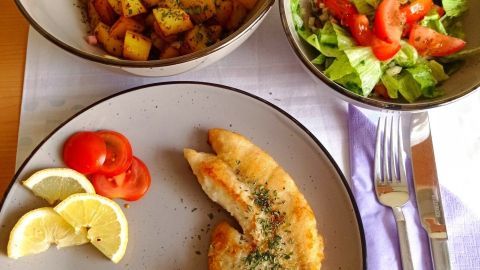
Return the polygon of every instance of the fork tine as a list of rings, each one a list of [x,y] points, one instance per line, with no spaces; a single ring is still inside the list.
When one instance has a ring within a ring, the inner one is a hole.
[[[392,122],[388,120],[392,118],[388,114],[384,119],[383,140],[383,159],[382,157],[383,163],[383,177],[385,182],[392,182],[390,167],[389,161],[390,159],[389,147],[391,134],[388,132],[390,128],[391,123]]]
[[[404,155],[403,138],[402,119],[401,115],[400,114],[398,121],[398,130],[397,135],[398,133],[398,148],[399,170],[399,174],[400,182],[402,183],[406,183],[407,181],[405,164]]]
[[[390,119],[390,170],[391,180],[392,182],[396,182],[400,181],[399,178],[399,167],[398,169],[399,162],[398,149],[399,137],[398,139],[399,132],[398,125],[396,125],[396,124],[398,117],[394,116],[393,115]]]
[[[384,116],[380,116],[378,120],[376,134],[375,156],[374,157],[374,172],[375,182],[380,183],[378,182],[383,182],[382,171],[382,157],[381,153],[382,137],[382,133],[384,133]]]

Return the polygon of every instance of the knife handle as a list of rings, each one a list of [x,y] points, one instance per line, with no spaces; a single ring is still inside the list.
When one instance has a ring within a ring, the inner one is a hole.
[[[430,238],[430,247],[433,264],[435,270],[449,270],[451,269],[448,249],[447,240],[445,239],[434,239]]]

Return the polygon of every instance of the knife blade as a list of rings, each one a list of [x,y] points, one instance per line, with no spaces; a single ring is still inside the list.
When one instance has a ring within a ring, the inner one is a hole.
[[[418,211],[422,225],[428,234],[430,242],[430,248],[434,269],[450,269],[450,262],[447,243],[448,238],[443,209],[440,190],[437,173],[428,113],[423,112],[421,113],[412,114],[410,144],[411,142],[411,157],[414,187],[415,191]]]

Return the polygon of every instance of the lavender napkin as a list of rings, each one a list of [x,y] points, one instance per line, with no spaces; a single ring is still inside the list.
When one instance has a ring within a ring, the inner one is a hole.
[[[351,187],[358,206],[364,227],[367,251],[367,269],[387,269],[392,270],[401,269],[401,259],[396,226],[393,214],[390,208],[380,205],[376,199],[373,182],[373,172],[376,125],[379,115],[372,112],[363,111],[352,105],[349,105],[349,118],[348,122],[350,153]],[[416,208],[410,172],[407,172],[410,185],[410,201],[402,208],[406,219],[413,263],[415,269],[432,269],[427,235],[421,226]]]

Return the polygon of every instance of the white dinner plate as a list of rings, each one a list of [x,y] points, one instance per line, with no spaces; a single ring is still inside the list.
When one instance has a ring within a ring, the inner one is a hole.
[[[211,228],[221,220],[228,219],[233,223],[228,214],[205,195],[184,158],[182,150],[186,147],[204,151],[212,151],[207,143],[207,130],[216,127],[236,131],[249,138],[278,161],[294,179],[315,212],[319,230],[325,239],[325,259],[323,269],[363,269],[366,254],[363,230],[357,209],[344,177],[332,158],[318,140],[303,126],[291,116],[269,102],[242,91],[224,86],[202,83],[178,82],[144,86],[119,93],[95,103],[71,118],[51,133],[31,154],[16,173],[7,195],[1,205],[0,220],[0,269],[63,269],[103,269],[207,269],[207,257]],[[6,257],[6,248],[10,231],[18,219],[28,211],[46,204],[21,185],[21,181],[38,169],[63,166],[60,153],[65,140],[76,131],[107,129],[119,131],[128,137],[133,147],[134,153],[146,163],[151,172],[152,182],[150,189],[144,198],[136,202],[129,203],[129,208],[123,207],[125,202],[118,200],[129,221],[129,241],[125,256],[116,266],[91,245],[86,245],[61,249],[51,248],[46,252],[13,260]]]

